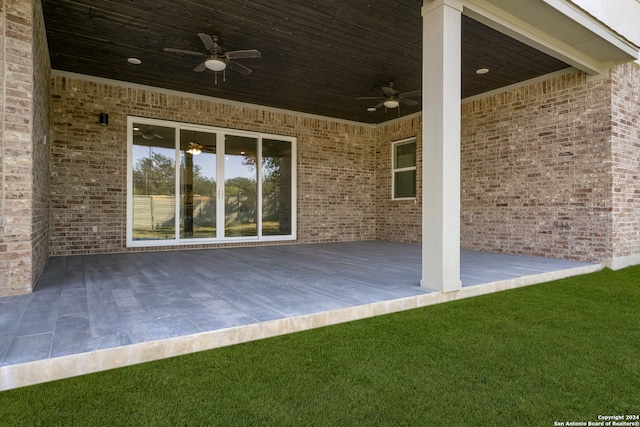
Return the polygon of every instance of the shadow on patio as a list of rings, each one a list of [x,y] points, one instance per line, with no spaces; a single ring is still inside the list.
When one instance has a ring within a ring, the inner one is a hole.
[[[457,292],[441,293],[419,287],[421,275],[421,246],[380,241],[289,245],[182,251],[55,257],[50,259],[34,294],[0,298],[0,390],[13,388],[252,340],[384,314],[599,270],[600,264],[472,251],[461,252],[461,274],[463,289]]]

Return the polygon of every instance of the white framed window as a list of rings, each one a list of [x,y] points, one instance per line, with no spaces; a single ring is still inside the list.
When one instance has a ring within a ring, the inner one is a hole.
[[[158,246],[239,241],[291,240],[296,239],[296,138],[283,136],[129,116],[128,121],[127,184],[127,246]]]
[[[416,137],[398,141],[392,143],[392,200],[412,199],[416,199]]]

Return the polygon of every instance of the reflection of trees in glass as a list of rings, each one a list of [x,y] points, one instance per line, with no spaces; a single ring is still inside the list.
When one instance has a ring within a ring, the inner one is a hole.
[[[133,185],[134,195],[175,195],[175,173],[174,162],[170,158],[159,153],[150,153],[149,157],[143,158],[137,161],[133,171]]]
[[[225,180],[225,236],[250,235],[256,235],[257,230],[256,225],[257,219],[256,215],[257,187],[257,182],[255,178],[237,176]],[[255,161],[252,157],[246,156],[243,160],[243,165],[246,166],[249,170],[254,169]],[[251,225],[247,228],[238,228],[239,225]]]
[[[245,177],[234,177],[236,178],[227,179],[225,182],[225,191],[227,196],[235,196],[241,194],[255,194],[256,188],[256,181]]]
[[[148,157],[138,160],[133,171],[133,179],[134,195],[175,195],[175,171],[173,159],[159,153],[153,153]],[[215,194],[216,190],[216,184],[215,179],[204,176],[200,165],[193,165],[193,190],[195,194],[203,194],[208,195]]]
[[[267,140],[263,148],[262,171],[262,235],[284,235],[291,234],[291,144],[285,141]]]
[[[215,179],[208,177],[204,176],[202,172],[202,167],[199,165],[193,165],[193,190],[194,194],[199,195],[215,195],[217,187]]]
[[[280,187],[281,173],[281,169],[280,165],[281,157],[264,157],[262,163],[263,182],[262,185],[264,194],[274,194],[278,193]]]
[[[262,162],[262,184],[263,194],[274,194],[279,191],[281,176],[281,166],[280,168],[281,157],[263,157]],[[245,157],[242,164],[254,171],[256,167],[256,157]]]

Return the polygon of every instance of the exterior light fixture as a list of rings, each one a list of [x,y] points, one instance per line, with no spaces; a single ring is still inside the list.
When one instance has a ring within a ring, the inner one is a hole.
[[[108,124],[108,114],[106,113],[100,113],[99,120],[99,124],[103,126],[107,126]]]
[[[134,57],[131,57],[127,59],[128,62],[133,65],[139,65],[143,62],[139,59]]]
[[[375,112],[377,109],[374,107],[370,107],[366,109],[368,110],[366,111],[371,112]]]
[[[392,98],[390,99],[385,100],[383,105],[387,108],[393,109],[391,108],[397,108],[399,105],[399,101],[395,99]]]
[[[490,70],[487,68],[481,68],[477,70],[476,69],[476,74],[480,75],[488,73]]]

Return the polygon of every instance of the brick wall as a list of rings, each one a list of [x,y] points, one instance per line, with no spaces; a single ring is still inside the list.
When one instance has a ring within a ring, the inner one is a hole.
[[[571,73],[483,98],[463,101],[461,108],[461,247],[468,249],[597,261],[612,257],[610,234],[613,215],[611,193],[611,96],[609,80],[589,83],[583,73]],[[421,177],[421,122],[419,116],[382,125],[378,128],[376,189],[377,211],[376,237],[381,239],[417,242],[421,241],[421,187],[416,201],[391,201],[391,142],[412,136],[418,135],[418,177]],[[631,91],[637,77],[637,70],[626,65],[627,75],[634,69],[633,79],[626,78],[624,93]],[[627,131],[637,137],[637,121]],[[630,122],[637,110],[627,107]],[[633,206],[627,206],[627,220],[632,217]],[[637,196],[635,187],[628,191]],[[637,254],[640,250],[626,248]],[[637,162],[634,157],[626,163]]]
[[[613,257],[626,257],[640,254],[640,105],[640,66],[631,63],[614,67],[611,72],[612,124],[611,150],[613,183],[612,201],[613,215],[613,223],[611,233],[611,238],[613,249]]]
[[[50,154],[50,117],[50,91],[51,69],[42,9],[40,2],[35,0],[33,10],[33,101],[33,119],[32,138],[33,154],[32,187],[33,185],[31,212],[32,218],[31,231],[32,259],[32,267],[31,282],[35,284],[47,261],[50,253],[49,210]]]
[[[609,79],[589,84],[584,74],[576,72],[462,104],[462,144],[461,238],[463,247],[489,251],[597,261],[611,256],[608,234],[611,223],[610,100]],[[557,227],[567,223],[569,227]]]
[[[410,117],[391,121],[378,126],[376,137],[376,185],[375,189],[376,209],[376,239],[416,243],[421,242],[422,171],[421,163],[422,155],[422,125],[421,114]],[[416,200],[392,200],[392,142],[416,136],[416,156],[417,162],[416,173],[417,179]]]
[[[588,82],[584,73],[570,73],[462,104],[462,136],[461,243],[464,248],[595,261],[640,252],[633,237],[638,233],[633,223],[636,192],[633,170],[632,148],[637,141],[637,101],[630,88],[637,84],[638,70],[631,65],[614,68],[611,80]],[[376,128],[247,107],[219,104],[214,101],[105,82],[101,83],[57,75],[51,80],[55,134],[51,163],[52,219],[51,251],[53,255],[125,251],[126,115],[132,115],[298,136],[298,234],[300,242],[319,242],[375,238],[418,243],[421,238],[421,186],[416,201],[391,201],[391,142],[417,136],[418,161],[417,174],[421,177],[421,115],[388,122]],[[612,142],[611,105],[619,105],[613,130],[619,137],[613,148],[618,175],[612,176]],[[99,112],[110,113],[110,125],[105,128],[97,124]],[[626,186],[612,196],[613,180]],[[99,233],[91,232],[92,225],[99,225]],[[611,233],[614,215],[618,224]]]
[[[0,0],[0,102],[0,291],[0,295],[30,292],[34,282],[42,269],[48,253],[46,232],[48,217],[46,210],[47,190],[44,181],[48,180],[46,165],[44,171],[38,171],[38,178],[33,175],[34,166],[43,167],[43,151],[34,149],[34,117],[38,115],[36,133],[41,134],[46,127],[47,101],[47,92],[40,90],[34,92],[34,87],[46,87],[48,63],[42,63],[46,55],[46,45],[34,50],[32,40],[44,41],[44,29],[39,1],[32,6],[31,0]],[[33,238],[38,238],[38,250],[33,250]],[[34,93],[43,97],[34,103]],[[34,61],[39,70],[44,70],[44,74],[34,70]],[[32,235],[32,227],[35,231],[38,236]],[[34,73],[39,76],[34,83]],[[34,207],[39,211],[34,214]]]
[[[250,107],[217,103],[212,100],[115,82],[58,75],[53,75],[51,90],[54,133],[51,157],[51,255],[60,255],[126,251],[126,117],[131,115],[292,136],[297,136],[298,212],[298,242],[350,241],[375,238],[375,202],[374,198],[375,152],[373,127]],[[109,127],[98,126],[98,117],[101,112],[109,113]],[[97,233],[91,232],[94,225],[100,227]],[[216,246],[191,245],[186,248]]]

